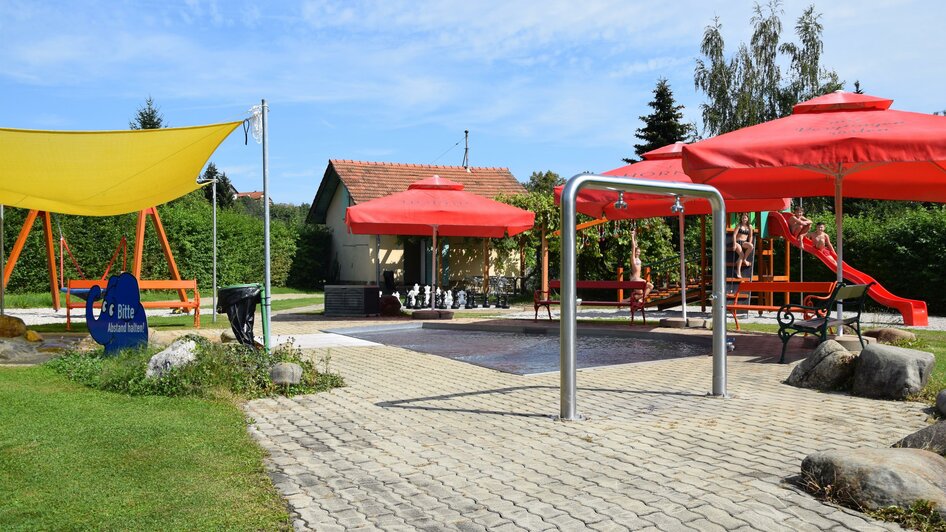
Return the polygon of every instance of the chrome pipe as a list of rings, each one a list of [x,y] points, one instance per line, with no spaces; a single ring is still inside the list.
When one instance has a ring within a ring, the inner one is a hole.
[[[711,297],[713,301],[713,338],[712,342],[713,362],[712,396],[726,396],[727,383],[725,289],[725,258],[723,249],[725,241],[725,203],[717,189],[709,185],[665,182],[623,177],[611,177],[589,174],[578,174],[566,181],[561,194],[561,227],[562,243],[560,259],[561,285],[560,348],[560,420],[577,420],[581,417],[577,410],[576,373],[577,362],[576,217],[576,205],[579,192],[584,188],[592,188],[650,194],[703,198],[710,202],[713,216],[712,247],[713,284]]]

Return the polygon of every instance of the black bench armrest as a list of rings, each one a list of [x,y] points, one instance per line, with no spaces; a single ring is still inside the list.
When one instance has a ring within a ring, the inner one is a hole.
[[[780,329],[792,327],[796,321],[801,321],[807,319],[807,315],[817,314],[821,307],[795,304],[784,304],[779,308],[776,316]]]

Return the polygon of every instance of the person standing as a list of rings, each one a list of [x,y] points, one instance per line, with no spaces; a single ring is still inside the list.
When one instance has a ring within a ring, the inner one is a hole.
[[[754,249],[753,241],[754,229],[749,222],[749,216],[745,213],[741,215],[739,224],[735,227],[733,242],[733,251],[735,251],[737,256],[737,261],[735,269],[735,278],[742,279],[742,268],[752,265],[748,259],[751,256]]]
[[[640,249],[636,240],[636,228],[631,230],[632,246],[630,273],[630,281],[645,281],[642,276],[642,262],[640,258]],[[644,290],[634,290],[631,297],[642,302],[646,300],[653,288],[652,283],[647,282]]]

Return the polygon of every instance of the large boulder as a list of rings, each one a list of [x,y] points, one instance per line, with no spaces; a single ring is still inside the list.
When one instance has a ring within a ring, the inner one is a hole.
[[[396,297],[392,295],[384,295],[380,297],[379,305],[379,309],[382,316],[396,317],[401,315],[401,301]]]
[[[930,501],[940,514],[946,516],[946,459],[929,451],[918,449],[895,448],[883,449],[860,448],[856,449],[819,452],[807,456],[802,462],[801,471],[803,479],[819,491],[856,507],[874,510],[890,506],[908,507],[920,500]]]
[[[2,315],[0,318],[0,337],[7,338],[11,338],[23,336],[27,331],[26,326],[23,320],[14,316]]]
[[[192,362],[196,359],[197,345],[196,340],[189,338],[180,338],[169,345],[166,349],[154,355],[149,361],[146,373],[146,377],[151,378],[160,378],[167,374],[171,369],[183,366]]]
[[[819,345],[812,354],[803,360],[794,367],[785,383],[793,386],[828,391],[836,390],[846,385],[853,376],[855,356],[837,342],[833,340],[827,340]]]
[[[301,366],[297,364],[288,362],[281,362],[273,365],[269,372],[270,377],[275,384],[282,385],[295,385],[300,383],[303,371]]]
[[[946,389],[942,389],[937,395],[936,400],[936,408],[941,417],[946,417]]]
[[[946,421],[939,421],[903,438],[892,446],[896,448],[905,448],[924,449],[938,454],[942,456],[946,456]]]
[[[852,393],[864,397],[888,399],[903,399],[920,391],[926,384],[935,361],[933,354],[917,350],[878,344],[870,344],[861,353],[855,366]]]
[[[232,343],[237,342],[237,338],[231,328],[228,328],[221,331],[220,338],[221,343]]]
[[[875,338],[879,343],[886,344],[892,344],[904,341],[911,341],[916,340],[916,336],[913,332],[905,330],[893,328],[881,328],[879,329],[874,329],[863,333],[863,336]]]

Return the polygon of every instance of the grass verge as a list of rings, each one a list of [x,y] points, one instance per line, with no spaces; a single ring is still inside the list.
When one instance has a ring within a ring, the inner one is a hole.
[[[870,516],[880,520],[895,522],[907,529],[923,532],[946,532],[946,522],[936,510],[931,502],[921,500],[916,502],[909,508],[903,508],[896,506],[865,512]]]
[[[261,450],[246,433],[244,416],[232,402],[150,396],[134,397],[87,389],[56,374],[48,367],[0,368],[0,401],[4,412],[0,435],[0,530],[66,530],[89,529],[137,530],[283,530],[291,528],[287,511],[264,471]]]

